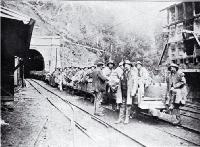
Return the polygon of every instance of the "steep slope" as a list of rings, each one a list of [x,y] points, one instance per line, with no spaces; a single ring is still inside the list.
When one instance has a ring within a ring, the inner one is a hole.
[[[64,21],[59,21],[59,19],[64,18],[64,13],[59,12],[60,11],[56,6],[55,8],[50,5],[48,8],[48,4],[45,4],[45,8],[44,8],[43,4],[35,6],[36,5],[34,2],[30,3],[23,1],[17,1],[14,5],[14,1],[5,1],[5,6],[13,10],[18,11],[27,15],[31,17],[36,20],[36,23],[34,28],[33,35],[66,35],[72,38],[75,37],[71,35],[70,36],[68,32],[63,32],[67,30],[63,29],[68,24]],[[63,68],[67,66],[87,66],[92,65],[97,58],[97,55],[94,53],[89,51],[85,48],[79,46],[67,44],[64,43],[61,48],[61,64]],[[72,10],[70,6],[70,4],[68,7],[69,11]],[[53,18],[54,15],[57,15],[57,17]],[[78,27],[76,31],[80,31]],[[52,12],[56,13],[57,14],[52,14]],[[77,27],[72,28],[74,29]],[[62,39],[61,42],[63,42]],[[60,13],[59,15],[58,12]],[[72,29],[70,30],[73,31]]]

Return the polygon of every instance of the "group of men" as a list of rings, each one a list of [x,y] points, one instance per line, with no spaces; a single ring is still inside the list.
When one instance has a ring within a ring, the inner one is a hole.
[[[90,78],[92,85],[92,92],[95,98],[94,101],[94,114],[100,116],[104,116],[102,105],[109,101],[114,99],[117,105],[117,109],[119,109],[119,116],[116,124],[124,122],[125,124],[129,123],[130,113],[136,111],[139,104],[144,96],[145,90],[151,83],[151,79],[147,70],[140,61],[137,61],[134,66],[129,60],[125,60],[119,63],[116,69],[115,64],[112,60],[108,60],[110,61],[105,66],[103,61],[97,61],[94,66],[79,68],[81,67],[68,67],[63,70],[63,72],[60,72],[59,88],[62,90],[62,85],[68,83],[72,84],[71,87],[77,83],[87,83]],[[176,120],[175,124],[180,123],[180,111],[179,107],[184,105],[186,100],[187,93],[186,86],[186,81],[183,73],[179,71],[178,65],[172,64],[168,67],[169,73],[167,80],[167,84],[166,103],[167,113],[175,114]]]
[[[116,69],[112,68],[115,66],[114,62],[109,61],[106,68],[103,69],[104,63],[100,61],[96,63],[97,68],[92,72],[93,84],[95,97],[94,110],[95,115],[103,116],[103,109],[102,105],[103,99],[105,94],[109,92],[113,93],[117,104],[119,107],[119,116],[117,121],[115,122],[116,124],[124,122],[124,124],[129,123],[129,119],[131,111],[136,111],[141,101],[144,96],[145,89],[151,84],[151,79],[147,70],[139,60],[134,66],[128,59],[124,61],[119,63],[118,67]],[[169,113],[176,118],[173,124],[178,124],[181,122],[180,113],[180,107],[185,104],[187,95],[185,75],[179,69],[178,65],[171,63],[168,68],[167,84],[166,103],[166,110],[165,112]]]
[[[120,62],[118,67],[115,69],[113,68],[115,65],[113,61],[109,61],[107,65],[107,67],[103,68],[104,64],[104,63],[100,61],[96,63],[97,68],[96,69],[92,74],[94,91],[95,95],[95,107],[94,114],[100,116],[104,115],[103,113],[103,109],[102,104],[104,96],[107,93],[112,93],[116,101],[117,105],[119,108],[119,118],[116,122],[116,123],[120,123],[124,122],[125,124],[129,123],[129,119],[131,108],[133,104],[137,105],[140,100],[144,95],[144,88],[150,83],[149,80],[149,75],[147,70],[143,67],[141,62],[139,61],[137,62],[135,66],[128,60],[127,60]]]
[[[96,67],[97,66],[93,65],[91,66],[85,66],[81,67],[71,66],[64,68],[64,70],[60,71],[57,77],[58,88],[59,88],[61,92],[63,89],[63,85],[71,86],[72,87],[78,83],[83,82],[81,83],[88,82],[89,77],[92,72]]]

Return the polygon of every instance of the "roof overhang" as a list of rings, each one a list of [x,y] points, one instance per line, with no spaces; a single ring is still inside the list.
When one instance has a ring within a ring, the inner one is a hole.
[[[185,1],[179,2],[181,1],[177,2],[173,2],[173,0],[169,5],[159,11],[162,12],[163,11],[171,8],[184,2]]]
[[[32,18],[28,16],[18,12],[2,6],[0,6],[0,10],[1,26],[1,43],[2,53],[4,58],[7,59],[7,57],[15,56],[22,57],[26,57],[26,53],[27,53],[30,46],[30,42],[32,35],[32,33],[35,22]]]
[[[2,6],[0,6],[0,17],[2,17],[16,20],[23,21],[24,24],[28,24],[31,20],[32,19],[28,16],[18,12]]]

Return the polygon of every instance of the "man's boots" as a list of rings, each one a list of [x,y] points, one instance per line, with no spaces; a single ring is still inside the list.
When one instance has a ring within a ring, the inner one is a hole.
[[[181,122],[180,113],[180,109],[174,109],[175,121],[172,123],[175,125],[179,125]]]
[[[122,106],[118,109],[120,109],[119,113],[119,117],[117,121],[114,123],[117,124],[124,122],[123,121],[124,116],[125,106],[124,105],[120,105]]]
[[[126,109],[125,119],[124,124],[128,124],[129,122],[129,118],[130,114],[131,106],[127,106]]]
[[[138,113],[139,113],[138,108],[138,106],[134,104],[131,106],[130,114],[130,118],[134,118],[137,117]]]

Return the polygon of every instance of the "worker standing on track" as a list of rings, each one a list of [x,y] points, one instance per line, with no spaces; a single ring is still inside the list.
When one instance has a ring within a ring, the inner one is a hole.
[[[181,122],[180,113],[180,107],[185,105],[186,101],[187,92],[186,85],[186,80],[184,76],[184,73],[180,72],[179,69],[178,65],[177,65],[173,63],[168,67],[168,69],[170,72],[167,78],[167,93],[168,91],[166,98],[167,96],[166,105],[167,105],[169,110],[172,111],[172,115],[174,115],[176,120],[172,123],[175,124],[179,124]]]
[[[150,77],[148,72],[146,68],[144,67],[143,66],[141,62],[139,61],[137,61],[136,66],[138,73],[138,77],[137,75],[138,79],[137,81],[138,83],[138,89],[137,96],[134,100],[134,104],[137,104],[139,107],[142,98],[144,97],[145,88],[149,86],[150,82]]]
[[[58,87],[60,91],[63,91],[62,85],[63,81],[63,70],[60,68],[57,79],[58,79]]]
[[[115,67],[114,61],[110,59],[109,62],[108,62],[106,67],[104,68],[103,68],[102,72],[104,76],[108,79],[110,79],[110,76],[114,70],[114,65]],[[108,84],[106,84],[106,92],[104,96],[103,95],[103,100],[102,104],[108,104],[110,102],[112,95],[110,95],[111,91],[110,92],[110,88]]]
[[[65,67],[62,73],[62,86],[65,85],[66,87],[67,84],[67,80],[68,82],[67,77],[67,75],[68,67]]]
[[[117,109],[118,111],[119,107],[119,104],[123,102],[121,102],[122,98],[121,91],[120,79],[121,79],[123,75],[124,65],[123,67],[123,62],[124,61],[120,62],[118,67],[113,71],[110,77],[109,84],[110,87],[114,93],[117,106],[116,110]]]
[[[115,122],[116,124],[121,123],[123,122],[124,116],[125,118],[124,123],[127,124],[129,123],[129,118],[131,109],[132,101],[132,97],[135,96],[136,92],[136,85],[135,80],[137,79],[136,75],[138,74],[136,73],[132,70],[132,66],[133,66],[129,60],[125,60],[124,63],[124,68],[122,76],[120,80],[121,91],[121,100],[119,99],[118,102],[120,104],[120,108],[119,117],[117,121]]]
[[[94,89],[93,90],[95,98],[94,103],[94,115],[102,116],[104,115],[103,113],[103,109],[101,105],[102,100],[103,96],[103,92],[104,94],[106,89],[106,84],[107,78],[103,75],[102,70],[104,64],[102,63],[104,62],[98,61],[97,60],[96,66],[97,64],[97,68],[92,72],[92,77],[93,79],[92,84]]]

